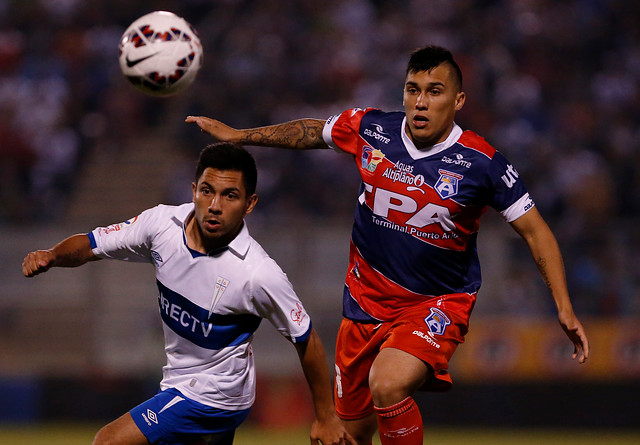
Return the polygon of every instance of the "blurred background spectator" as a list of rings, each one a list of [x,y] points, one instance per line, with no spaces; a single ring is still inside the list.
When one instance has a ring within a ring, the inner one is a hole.
[[[183,122],[186,115],[208,115],[236,127],[259,126],[301,117],[324,118],[352,107],[402,108],[402,89],[408,55],[414,49],[429,43],[445,46],[453,52],[462,68],[467,101],[457,123],[482,135],[513,162],[561,243],[576,311],[581,318],[622,320],[640,317],[640,4],[634,0],[287,0],[0,0],[0,234],[13,256],[2,268],[16,269],[29,246],[19,242],[37,233],[42,244],[61,237],[45,235],[64,226],[84,230],[134,216],[134,210],[118,210],[118,204],[135,188],[147,195],[153,186],[163,202],[173,204],[190,200],[191,175],[197,152],[210,140]],[[358,177],[350,160],[331,152],[304,153],[253,149],[260,169],[259,191],[262,200],[250,220],[252,233],[278,257],[298,288],[318,301],[310,305],[330,333],[338,318],[346,252],[334,253],[347,245]],[[161,8],[185,17],[197,30],[204,46],[205,62],[194,84],[179,96],[161,99],[146,97],[128,85],[117,64],[119,37],[135,18]],[[550,318],[555,311],[520,242],[491,211],[482,222],[490,228],[480,240],[487,252],[484,262],[485,281],[474,317]],[[9,334],[19,303],[33,297],[33,284],[4,270],[0,313]],[[161,175],[133,184],[118,160],[138,150],[140,167],[159,158],[161,140],[173,153]],[[104,218],[85,225],[78,222],[92,200],[109,209]],[[101,171],[114,193],[107,197],[88,187],[86,177]],[[640,376],[640,353],[635,342],[631,350],[632,376]],[[138,211],[156,203],[140,199],[131,204]],[[326,269],[338,276],[328,289]],[[143,327],[155,322],[137,316],[136,323]],[[283,237],[292,238],[291,251],[287,251]]]
[[[518,166],[541,210],[557,231],[567,257],[568,275],[579,311],[594,315],[638,315],[640,310],[639,280],[640,248],[636,229],[639,215],[640,58],[639,3],[619,0],[521,1],[373,0],[163,1],[0,0],[0,156],[1,162],[0,225],[59,224],[75,191],[84,160],[97,150],[118,153],[127,149],[131,139],[160,131],[170,136],[189,162],[205,139],[181,122],[186,113],[215,116],[234,126],[256,126],[304,116],[323,118],[352,106],[399,109],[406,57],[412,49],[430,42],[451,48],[462,66],[469,99],[458,123],[483,135]],[[185,17],[199,31],[205,50],[205,64],[194,86],[179,99],[148,99],[127,86],[117,66],[117,41],[131,20],[154,9],[169,9]],[[265,153],[257,153],[261,170],[262,215],[284,212],[297,218],[325,220],[351,213],[355,177],[349,162],[339,162],[333,154]],[[190,193],[178,179],[166,191],[166,201],[182,202]],[[191,168],[177,165],[174,177]],[[490,310],[510,310],[500,303]]]

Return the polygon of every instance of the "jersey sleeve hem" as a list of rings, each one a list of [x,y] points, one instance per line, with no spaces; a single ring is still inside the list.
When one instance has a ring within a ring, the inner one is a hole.
[[[337,146],[334,142],[331,135],[333,127],[340,115],[335,115],[328,118],[323,128],[322,136],[325,143],[328,147],[340,153],[345,152]]]
[[[310,336],[312,329],[312,323],[310,320],[308,328],[306,332],[299,336],[293,337],[291,337],[291,339],[294,344],[301,343],[302,343],[308,340]]]
[[[519,218],[526,213],[535,206],[535,204],[529,194],[530,193],[525,193],[523,196],[506,209],[500,212],[505,220],[509,223],[514,221]]]
[[[97,248],[97,243],[94,235],[92,232],[88,232],[90,233],[87,233],[88,239],[89,237],[90,245],[91,249],[93,250]]]

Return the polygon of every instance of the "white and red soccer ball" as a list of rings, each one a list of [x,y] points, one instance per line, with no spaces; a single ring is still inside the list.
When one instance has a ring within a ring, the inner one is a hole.
[[[202,46],[196,31],[185,19],[167,11],[154,11],[139,18],[132,23],[123,34],[119,46],[120,51],[119,62],[122,72],[135,87],[144,93],[156,96],[165,96],[177,93],[191,84],[194,80],[202,64],[203,54]]]

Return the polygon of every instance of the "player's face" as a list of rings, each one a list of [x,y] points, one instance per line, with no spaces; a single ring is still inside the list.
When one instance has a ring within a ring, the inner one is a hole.
[[[251,212],[257,202],[257,195],[248,196],[244,185],[242,172],[234,170],[222,170],[211,168],[206,168],[197,182],[192,184],[193,194],[193,201],[195,205],[195,228],[193,240],[196,248],[200,248],[207,252],[228,245],[235,237],[241,229],[245,215]]]
[[[448,136],[453,127],[455,113],[462,108],[465,100],[465,94],[459,91],[459,87],[455,79],[452,67],[446,62],[428,71],[409,73],[406,78],[403,97],[403,102],[407,119],[406,132],[418,148],[425,148],[445,140]]]

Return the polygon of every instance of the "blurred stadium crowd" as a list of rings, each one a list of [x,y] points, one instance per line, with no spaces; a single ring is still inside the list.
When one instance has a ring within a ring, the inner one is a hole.
[[[239,127],[264,125],[300,117],[324,118],[348,108],[372,106],[400,110],[405,66],[410,50],[431,42],[452,49],[463,71],[467,102],[457,123],[480,134],[513,161],[562,245],[577,312],[595,316],[640,316],[640,26],[640,2],[633,0],[305,0],[292,2],[285,0],[139,0],[0,0],[0,226],[55,225],[63,216],[85,159],[95,150],[126,151],[127,140],[161,130],[175,139],[176,146],[194,156],[206,140],[182,119],[188,114],[207,114]],[[204,46],[205,61],[196,83],[179,98],[162,100],[145,97],[126,84],[117,64],[117,43],[127,25],[141,15],[162,8],[184,16],[198,30]],[[353,166],[332,153],[285,153],[266,150],[257,155],[260,168],[261,212],[284,213],[321,224],[337,215],[350,217],[357,186]],[[515,242],[504,290],[487,309],[500,313],[549,312],[551,307],[534,303],[542,285],[529,268],[530,259],[522,244]],[[168,189],[167,201],[186,198]]]

